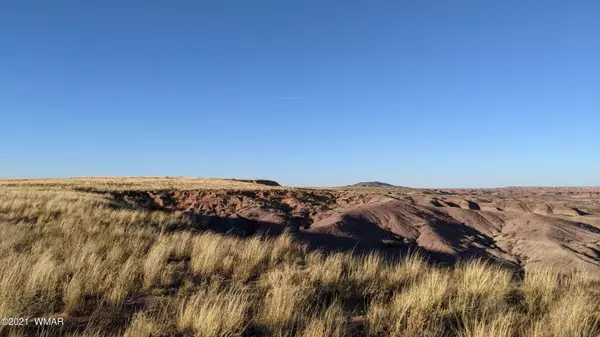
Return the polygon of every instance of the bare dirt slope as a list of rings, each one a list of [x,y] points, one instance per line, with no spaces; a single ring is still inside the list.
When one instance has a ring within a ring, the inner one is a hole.
[[[186,212],[201,229],[206,227],[243,236],[260,232],[279,233],[287,228],[314,248],[350,250],[377,250],[397,254],[416,249],[423,251],[433,259],[447,263],[462,259],[474,257],[490,259],[508,267],[523,270],[540,267],[553,267],[565,273],[586,272],[600,279],[600,188],[520,188],[453,190],[423,190],[404,188],[380,188],[346,187],[334,189],[310,189],[268,188],[260,190],[244,189],[224,189],[133,191],[112,192],[115,199],[134,207]]]

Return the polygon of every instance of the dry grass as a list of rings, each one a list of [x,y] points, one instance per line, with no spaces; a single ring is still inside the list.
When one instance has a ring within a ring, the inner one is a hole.
[[[239,335],[243,332],[247,312],[252,304],[250,297],[247,291],[228,288],[223,290],[213,285],[210,285],[205,289],[200,290],[188,299],[182,301],[178,314],[177,325],[180,331],[186,332],[190,332],[196,336],[210,337],[215,336],[234,336]]]
[[[15,336],[33,335],[112,336],[239,336],[243,334],[277,336],[527,336],[600,336],[600,292],[598,284],[582,276],[562,276],[550,270],[529,270],[523,281],[516,281],[511,272],[477,261],[468,261],[452,269],[433,266],[416,254],[393,262],[378,254],[357,256],[346,253],[332,254],[309,250],[288,234],[273,238],[257,237],[243,238],[186,230],[189,221],[181,214],[138,210],[117,205],[108,194],[87,192],[81,186],[98,191],[112,188],[121,181],[80,182],[64,187],[61,180],[52,187],[26,183],[0,185],[0,317],[57,316],[66,318],[66,326],[39,331],[21,327],[0,326],[0,335]],[[164,183],[142,180],[137,187]],[[176,233],[163,228],[179,228]]]
[[[46,190],[69,190],[92,191],[113,191],[136,190],[140,191],[157,190],[180,190],[203,189],[226,189],[253,190],[276,189],[281,187],[275,187],[247,182],[228,179],[210,178],[174,177],[82,177],[80,178],[44,179],[0,179],[0,188],[8,187],[27,188],[42,188]]]

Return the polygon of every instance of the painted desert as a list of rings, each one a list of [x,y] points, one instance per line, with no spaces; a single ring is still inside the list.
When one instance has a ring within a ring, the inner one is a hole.
[[[372,182],[340,187],[316,188],[285,187],[269,180],[150,177],[121,178],[99,177],[60,179],[0,179],[0,317],[15,318],[0,325],[0,335],[141,336],[596,336],[600,335],[600,187],[512,187],[485,189],[419,189]],[[33,324],[33,317],[53,318],[63,324]],[[18,324],[17,318],[28,318],[27,324]]]

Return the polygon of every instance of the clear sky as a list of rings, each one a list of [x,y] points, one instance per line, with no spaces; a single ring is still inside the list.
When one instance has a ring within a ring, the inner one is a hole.
[[[488,187],[512,185],[600,185],[600,1],[478,1],[284,1],[74,1],[2,1],[0,12],[0,177],[37,177],[105,175],[150,175],[267,178],[289,185],[339,185],[371,180],[416,187]]]

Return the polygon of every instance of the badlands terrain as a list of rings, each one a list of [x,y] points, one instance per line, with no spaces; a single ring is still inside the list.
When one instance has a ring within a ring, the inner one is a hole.
[[[574,188],[418,189],[367,183],[338,188],[288,188],[267,180],[238,180],[158,177],[150,178],[0,179],[0,317],[52,317],[65,319],[63,326],[0,326],[0,335],[139,336],[598,336],[600,332],[600,188]]]
[[[259,233],[279,234],[287,229],[297,233],[297,237],[309,243],[310,247],[328,250],[381,251],[394,254],[417,250],[440,262],[451,263],[458,259],[483,258],[520,271],[537,267],[554,268],[564,273],[585,272],[600,278],[600,188],[525,188],[422,190],[398,187],[376,187],[354,187],[323,189],[294,189],[280,188],[249,191],[226,190],[150,191],[129,191],[113,193],[114,198],[132,206],[149,209],[186,212],[202,227],[243,236]]]

